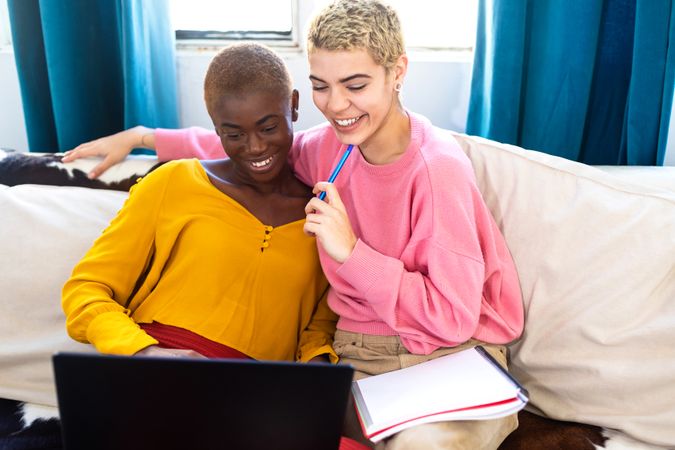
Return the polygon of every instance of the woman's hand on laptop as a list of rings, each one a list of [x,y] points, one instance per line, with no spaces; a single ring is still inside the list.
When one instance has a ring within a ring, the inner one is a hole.
[[[182,357],[203,358],[207,358],[199,353],[195,351],[191,350],[180,349],[166,348],[162,348],[156,345],[152,345],[135,353],[135,355],[142,356],[172,357]]]

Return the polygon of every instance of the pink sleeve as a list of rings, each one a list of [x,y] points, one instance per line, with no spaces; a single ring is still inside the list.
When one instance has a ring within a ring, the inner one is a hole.
[[[416,239],[415,230],[406,251],[415,265],[407,268],[401,260],[380,253],[362,241],[358,241],[351,255],[338,270],[338,274],[359,292],[382,320],[399,334],[405,347],[413,353],[428,354],[437,347],[454,346],[467,341],[473,337],[493,343],[507,343],[516,338],[522,330],[522,311],[520,290],[516,271],[505,243],[483,204],[477,189],[460,189],[447,195],[435,196],[432,203],[456,206],[452,208],[435,208],[436,214],[421,214],[431,221],[417,226],[433,231],[422,239]]]
[[[304,183],[309,186],[313,186],[317,181],[327,180],[336,162],[336,158],[340,157],[346,146],[340,143],[329,124],[325,123],[307,130],[295,133],[292,147],[289,153],[289,162],[296,176]]]
[[[426,354],[438,347],[451,347],[467,341],[474,335],[480,311],[483,269],[481,262],[424,244],[428,248],[418,248],[417,253],[427,253],[422,257],[428,265],[429,273],[418,270],[407,270],[401,260],[380,253],[359,240],[351,256],[339,270],[339,274],[359,291],[363,292],[366,300],[380,318],[399,335],[404,346],[413,353]]]
[[[155,129],[155,146],[159,161],[164,161],[187,158],[210,159],[217,159],[227,157],[217,134],[212,130],[196,127],[192,127],[181,129]]]
[[[296,176],[304,183],[309,186],[313,186],[316,181],[315,171],[319,164],[316,158],[317,152],[309,151],[307,142],[312,140],[307,138],[309,133],[301,132],[295,133],[292,147],[289,153],[288,159],[292,169]]]

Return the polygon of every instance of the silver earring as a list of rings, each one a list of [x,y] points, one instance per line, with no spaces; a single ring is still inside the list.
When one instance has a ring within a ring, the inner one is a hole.
[[[397,92],[401,92],[402,86],[402,84],[400,83],[396,83],[394,89]]]

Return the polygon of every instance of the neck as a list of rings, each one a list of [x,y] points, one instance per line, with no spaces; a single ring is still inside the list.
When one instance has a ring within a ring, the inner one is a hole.
[[[369,163],[375,165],[382,165],[394,162],[400,158],[405,152],[410,142],[410,123],[408,115],[399,103],[397,106],[391,109],[384,122],[380,128],[368,140],[363,142],[359,147],[362,154]]]
[[[230,177],[230,181],[232,184],[247,188],[259,194],[265,195],[272,194],[289,194],[293,191],[297,181],[291,170],[287,162],[282,171],[274,178],[264,182],[254,181],[244,176],[240,176],[235,169]]]

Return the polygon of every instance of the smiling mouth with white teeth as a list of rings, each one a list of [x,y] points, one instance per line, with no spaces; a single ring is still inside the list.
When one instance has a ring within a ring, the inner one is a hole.
[[[348,119],[335,119],[335,123],[340,126],[343,127],[348,127],[355,124],[357,122],[363,117],[363,116],[364,115]]]
[[[272,161],[274,157],[274,155],[262,161],[251,161],[250,163],[253,167],[258,168],[263,168],[269,165]]]

